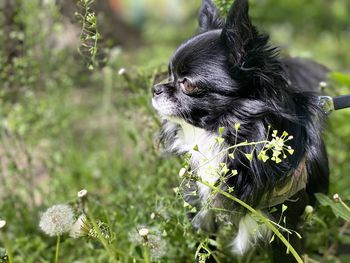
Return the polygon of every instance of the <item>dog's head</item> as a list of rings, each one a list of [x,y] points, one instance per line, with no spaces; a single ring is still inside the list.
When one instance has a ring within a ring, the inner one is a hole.
[[[252,24],[248,14],[248,0],[236,0],[231,7],[226,20],[221,19],[215,5],[209,0],[204,0],[199,13],[199,34],[184,43],[176,50],[169,63],[169,79],[154,86],[152,105],[164,119],[183,119],[187,122],[198,127],[205,128],[213,124],[214,120],[225,114],[228,110],[233,108],[236,100],[243,97],[249,98],[260,97],[262,93],[266,98],[277,96],[276,91],[270,88],[283,80],[279,63],[275,60],[275,49],[267,47],[268,37],[259,34]]]

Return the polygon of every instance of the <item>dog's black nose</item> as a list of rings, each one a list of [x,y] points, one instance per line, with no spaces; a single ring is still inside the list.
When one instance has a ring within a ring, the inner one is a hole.
[[[154,86],[153,87],[153,96],[156,96],[161,94],[162,92],[163,94],[163,85],[159,84],[158,84]]]

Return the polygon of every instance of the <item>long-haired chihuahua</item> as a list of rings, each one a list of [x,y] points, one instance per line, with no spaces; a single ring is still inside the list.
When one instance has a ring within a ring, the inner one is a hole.
[[[167,151],[179,154],[190,154],[191,168],[201,180],[216,186],[238,198],[261,212],[272,220],[278,221],[283,213],[285,227],[297,231],[306,205],[315,203],[315,192],[327,192],[329,180],[329,171],[326,151],[321,136],[324,119],[324,114],[318,103],[318,94],[319,82],[326,80],[327,68],[306,59],[281,58],[278,53],[278,49],[269,44],[269,37],[261,33],[253,26],[248,14],[248,0],[235,0],[230,9],[226,19],[221,18],[217,9],[211,0],[204,0],[199,13],[199,33],[181,45],[174,53],[169,63],[169,76],[167,80],[154,86],[152,104],[163,121],[161,137]],[[232,231],[232,241],[229,245],[233,253],[242,255],[255,245],[264,243],[272,247],[274,262],[293,262],[293,256],[286,253],[286,248],[277,238],[269,245],[271,238],[270,230],[241,206],[198,182],[191,181],[182,189],[186,202],[197,208],[197,212],[190,214],[190,219],[194,227],[210,233],[216,233],[225,222],[236,226],[237,231]],[[251,144],[243,142],[255,142],[270,141],[284,131],[289,136],[289,148],[294,150],[294,154],[281,156],[272,160],[262,160],[261,153],[264,149],[264,144]],[[289,241],[300,255],[303,251],[301,240],[295,235],[289,235]],[[217,210],[231,211],[228,216],[222,218]],[[236,150],[234,146],[241,143],[243,146]],[[224,175],[221,168],[225,167]]]

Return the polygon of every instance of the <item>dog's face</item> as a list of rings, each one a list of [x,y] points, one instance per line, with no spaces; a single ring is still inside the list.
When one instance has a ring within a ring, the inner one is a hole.
[[[197,126],[203,126],[208,116],[219,114],[221,108],[224,110],[235,89],[236,84],[230,76],[226,61],[225,47],[220,38],[221,30],[213,30],[199,35],[191,39],[179,47],[174,54],[169,64],[169,78],[166,82],[158,84],[154,87],[153,94],[153,105],[160,115],[166,118],[177,118],[184,119],[188,122]]]
[[[173,120],[180,119],[201,128],[206,128],[231,108],[237,98],[244,96],[253,96],[257,91],[253,89],[254,84],[267,79],[263,72],[269,62],[269,56],[266,52],[267,37],[258,34],[251,22],[248,15],[248,0],[236,0],[232,6],[225,23],[219,16],[217,9],[210,0],[204,0],[199,15],[199,34],[181,45],[175,52],[169,63],[169,79],[154,86],[152,103],[159,115],[166,119]]]

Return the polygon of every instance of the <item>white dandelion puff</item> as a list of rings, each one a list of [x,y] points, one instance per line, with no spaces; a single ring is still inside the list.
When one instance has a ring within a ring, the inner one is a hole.
[[[126,69],[125,68],[121,68],[120,70],[119,68],[118,75],[124,75],[126,71]]]
[[[4,220],[0,220],[0,229],[4,228],[6,224],[6,221]]]
[[[340,200],[340,198],[339,193],[338,195],[337,193],[333,195],[333,199],[335,202],[339,202]]]
[[[144,226],[138,227],[138,231],[131,231],[128,236],[130,241],[138,245],[145,245],[149,248],[151,259],[152,261],[156,261],[160,259],[166,255],[167,251],[167,245],[166,241],[162,238],[161,234],[158,230],[154,229],[150,229]]]
[[[312,206],[308,205],[305,207],[305,212],[306,214],[310,214],[314,212],[314,208]]]
[[[152,261],[156,261],[160,259],[166,255],[167,251],[167,243],[160,235],[152,234],[147,236],[148,240],[147,242],[149,246],[150,250],[151,259]]]
[[[74,213],[72,208],[68,205],[63,204],[59,204],[51,207],[45,211],[41,217],[39,225],[43,232],[50,236],[54,236],[61,235],[70,231],[74,223]]]

